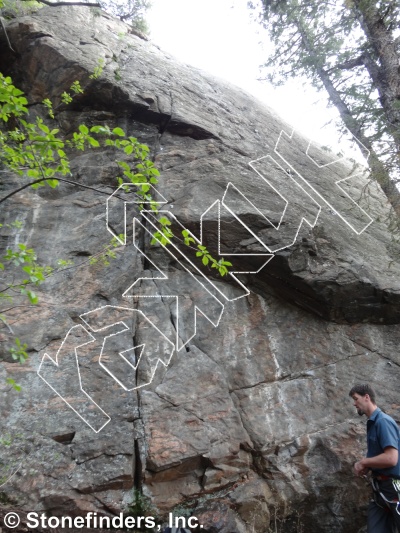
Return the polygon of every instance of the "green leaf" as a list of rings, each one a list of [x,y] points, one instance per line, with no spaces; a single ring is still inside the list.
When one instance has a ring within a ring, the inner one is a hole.
[[[119,166],[125,170],[125,171],[130,172],[130,168],[128,164],[124,161],[119,161],[117,162]]]
[[[91,79],[97,79],[102,73],[104,65],[104,59],[102,58],[100,58],[97,63],[97,65],[94,70],[92,74],[88,77]]]
[[[125,132],[119,127],[117,127],[112,130],[112,132],[113,134],[121,137],[125,137]]]
[[[27,172],[27,176],[31,178],[37,179],[39,176],[40,175],[38,170],[36,169],[29,169]]]
[[[130,155],[131,155],[133,151],[133,146],[131,145],[129,145],[124,148],[124,150],[125,154]]]
[[[27,291],[27,293],[29,300],[31,303],[32,304],[37,304],[39,300],[39,299],[36,294],[32,291]]]
[[[73,82],[70,88],[75,94],[83,93],[84,92],[80,85],[79,80],[78,82],[77,80]]]
[[[16,383],[12,378],[6,378],[6,383],[10,385],[18,392],[20,392],[22,390],[21,386]]]
[[[204,265],[208,265],[209,261],[208,257],[207,256],[203,256],[202,259],[203,266]]]
[[[78,129],[79,129],[79,130],[82,134],[87,135],[89,133],[89,129],[85,126],[87,125],[81,124]]]
[[[43,123],[41,119],[38,119],[37,124],[40,130],[42,130],[44,133],[49,134],[50,132],[49,128],[44,124]]]
[[[94,138],[90,136],[88,136],[87,139],[90,145],[94,147],[99,147],[100,145],[100,143]]]
[[[163,226],[162,231],[163,235],[168,238],[172,238],[174,236],[172,232],[169,227]]]
[[[102,126],[99,125],[91,127],[90,131],[94,133],[100,133],[108,135],[112,134],[111,133],[111,131],[109,127],[107,126]]]

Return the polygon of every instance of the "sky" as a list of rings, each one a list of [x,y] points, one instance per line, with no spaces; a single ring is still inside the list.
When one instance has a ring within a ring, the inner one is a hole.
[[[325,144],[336,144],[338,136],[333,126],[322,128],[326,123],[337,116],[336,111],[327,108],[324,95],[317,93],[312,87],[304,88],[301,83],[294,80],[285,87],[274,89],[266,82],[256,81],[260,76],[260,65],[265,61],[268,45],[265,32],[257,22],[251,19],[251,11],[247,7],[247,0],[152,0],[152,7],[146,17],[150,27],[152,41],[163,49],[182,61],[225,79],[245,89],[274,109],[297,130],[302,132],[309,137]]]

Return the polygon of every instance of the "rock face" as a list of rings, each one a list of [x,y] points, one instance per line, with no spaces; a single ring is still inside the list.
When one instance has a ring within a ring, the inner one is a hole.
[[[229,279],[213,276],[212,270],[199,268],[185,247],[150,246],[151,214],[141,217],[123,189],[116,192],[118,171],[113,153],[106,149],[74,154],[72,183],[60,183],[59,188],[25,189],[1,205],[1,222],[22,221],[22,227],[2,227],[1,252],[23,242],[37,251],[41,263],[54,265],[58,258],[73,260],[75,265],[52,275],[41,287],[38,306],[17,305],[6,312],[12,332],[28,344],[29,362],[20,366],[8,356],[12,335],[5,325],[0,329],[1,379],[0,501],[3,515],[7,510],[77,516],[91,512],[111,517],[120,513],[147,514],[165,522],[167,514],[196,517],[208,533],[320,532],[355,533],[362,530],[368,489],[351,474],[352,463],[364,453],[365,427],[355,418],[348,392],[354,381],[373,382],[386,411],[399,420],[400,248],[390,227],[390,211],[382,193],[364,172],[297,135],[271,111],[240,90],[172,59],[152,44],[128,33],[125,25],[93,9],[45,7],[36,14],[9,22],[7,31],[15,53],[9,50],[2,34],[0,69],[27,93],[32,114],[44,115],[43,98],[58,101],[74,80],[80,80],[86,91],[70,105],[57,108],[56,123],[68,137],[80,124],[118,126],[148,145],[162,176],[156,188],[175,229],[185,226],[213,252],[233,262]],[[120,246],[110,265],[89,264],[88,257],[96,254],[111,240],[108,230],[117,235],[127,232],[126,246]],[[2,171],[1,198],[16,187],[15,178]],[[88,80],[101,57],[106,65],[100,79]],[[3,383],[7,375],[23,386],[18,394]]]

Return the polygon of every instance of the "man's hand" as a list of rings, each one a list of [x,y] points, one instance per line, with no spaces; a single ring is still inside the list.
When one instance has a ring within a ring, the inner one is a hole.
[[[368,472],[368,467],[364,466],[363,461],[363,459],[355,463],[353,469],[356,475],[360,477],[366,475]]]
[[[355,463],[353,468],[356,475],[361,476],[365,475],[371,469],[377,469],[390,468],[396,465],[398,461],[398,450],[393,447],[389,446],[384,449],[384,452],[376,456],[369,458],[364,458],[359,461]]]

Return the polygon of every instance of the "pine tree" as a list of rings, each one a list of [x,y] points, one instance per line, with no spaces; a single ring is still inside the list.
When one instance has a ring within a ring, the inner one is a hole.
[[[378,181],[396,211],[400,216],[400,194],[396,186],[400,179],[400,37],[395,35],[400,23],[400,4],[389,0],[345,0],[338,2],[321,2],[317,0],[261,0],[262,7],[261,22],[268,32],[273,45],[271,53],[265,65],[268,80],[277,87],[290,78],[305,77],[319,90],[325,90],[328,94],[330,103],[338,109],[343,125],[370,151],[370,164],[372,177]],[[249,7],[256,7],[250,1]]]
[[[130,24],[133,28],[147,34],[149,30],[145,17],[146,12],[151,6],[151,2],[148,0],[101,0],[101,4],[103,9],[117,17],[121,20]]]

